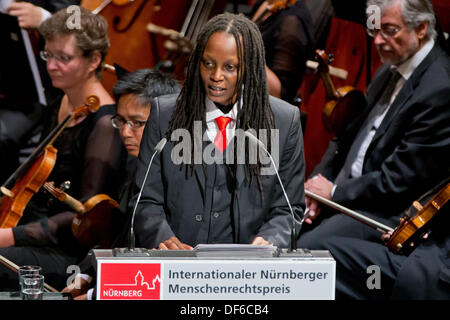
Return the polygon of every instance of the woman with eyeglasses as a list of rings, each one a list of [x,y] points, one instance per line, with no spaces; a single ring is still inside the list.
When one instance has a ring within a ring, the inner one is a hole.
[[[54,181],[56,188],[61,185],[70,186],[66,192],[82,202],[99,193],[104,193],[115,199],[115,179],[118,175],[122,149],[118,133],[111,124],[111,118],[116,112],[113,99],[101,84],[102,64],[109,47],[106,21],[102,16],[92,14],[84,8],[76,7],[77,10],[62,9],[40,25],[39,30],[45,40],[45,50],[40,53],[46,64],[53,86],[61,90],[61,94],[55,101],[51,101],[46,111],[41,139],[45,137],[74,110],[85,103],[86,97],[96,95],[100,100],[100,107],[97,112],[72,120],[52,145],[58,150],[56,163],[47,181]],[[29,202],[17,227],[0,230],[0,254],[19,265],[40,265],[48,283],[56,288],[64,288],[67,277],[66,271],[67,266],[77,264],[85,255],[89,248],[82,247],[72,235],[71,224],[74,213],[64,204],[41,190]],[[17,275],[5,268],[0,268],[0,291],[17,289]]]

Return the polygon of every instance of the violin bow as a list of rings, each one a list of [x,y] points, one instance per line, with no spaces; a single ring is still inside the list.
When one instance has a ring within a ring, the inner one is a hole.
[[[0,263],[1,263],[13,271],[17,273],[18,273],[19,267],[14,263],[0,254]],[[54,288],[46,283],[44,281],[44,290],[48,291],[46,292],[51,292],[58,293],[59,291]]]
[[[392,231],[393,233],[394,229],[367,217],[355,211],[349,209],[335,202],[329,200],[323,197],[313,193],[305,189],[305,195],[341,212],[346,215],[358,221],[383,233]]]

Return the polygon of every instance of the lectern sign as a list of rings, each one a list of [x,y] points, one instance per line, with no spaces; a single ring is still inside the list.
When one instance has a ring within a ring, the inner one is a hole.
[[[137,300],[159,299],[164,300],[265,300],[334,299],[335,273],[335,262],[333,258],[323,259],[226,259],[161,259],[151,258],[139,260],[115,258],[103,258],[97,260],[97,299],[102,300],[132,299]]]

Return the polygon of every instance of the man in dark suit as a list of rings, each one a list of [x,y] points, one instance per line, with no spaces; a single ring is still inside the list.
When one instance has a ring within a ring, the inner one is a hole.
[[[304,163],[299,109],[267,94],[263,43],[257,26],[244,16],[225,13],[212,18],[199,33],[196,47],[189,62],[186,80],[179,96],[166,96],[155,99],[152,103],[152,111],[144,133],[139,156],[136,185],[138,190],[143,183],[149,161],[154,152],[154,148],[164,136],[169,139],[161,153],[154,158],[136,211],[135,230],[140,245],[150,248],[171,249],[190,249],[200,243],[239,243],[259,245],[272,244],[281,247],[289,247],[293,223],[297,226],[303,211],[303,197]],[[260,157],[254,162],[250,161],[253,140],[244,140],[244,148],[240,150],[238,134],[253,128],[258,134],[266,130],[269,144],[279,168],[280,176],[293,209],[292,214],[270,164]],[[271,134],[278,135],[278,139],[270,139]],[[279,151],[279,158],[273,152],[277,147]],[[136,205],[136,195],[130,207]]]
[[[437,184],[439,180],[448,175],[450,159],[450,59],[435,43],[436,34],[434,13],[430,0],[403,0],[399,1],[371,0],[368,4],[369,11],[368,26],[379,54],[384,64],[377,73],[367,91],[367,110],[349,126],[343,137],[331,144],[328,154],[319,165],[314,176],[305,183],[305,189],[357,211],[367,212],[381,222],[393,226],[399,224],[398,215],[404,212],[414,200]],[[331,236],[344,236],[379,241],[379,233],[346,216],[336,214],[330,210],[322,210],[318,220],[322,219],[321,223],[299,237],[298,243],[300,247],[315,248],[323,240]],[[304,221],[311,224],[321,210],[317,201],[306,198],[309,218]],[[372,15],[381,12],[379,27]]]

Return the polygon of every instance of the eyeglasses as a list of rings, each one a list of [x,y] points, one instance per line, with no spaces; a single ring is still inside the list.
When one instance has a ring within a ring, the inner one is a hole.
[[[402,28],[397,26],[385,26],[387,27],[383,27],[380,29],[375,29],[377,28],[369,29],[368,27],[367,31],[368,35],[375,38],[378,33],[381,33],[381,36],[385,39],[389,39],[395,36]]]
[[[147,120],[126,120],[122,117],[117,114],[111,118],[112,125],[113,127],[118,129],[122,129],[126,123],[131,129],[137,129],[142,127],[146,124]]]
[[[57,55],[55,55],[49,52],[50,51],[42,50],[44,51],[40,51],[40,56],[42,60],[47,61],[54,58],[57,62],[59,62],[63,64],[67,64],[71,61],[76,57],[82,55],[75,55],[73,56],[65,54]]]

